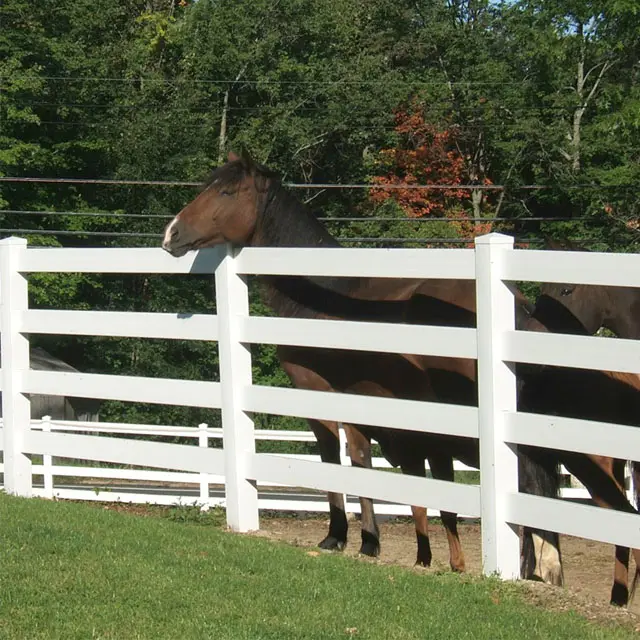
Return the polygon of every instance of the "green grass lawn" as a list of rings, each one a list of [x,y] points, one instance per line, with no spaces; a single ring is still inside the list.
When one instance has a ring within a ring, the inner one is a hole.
[[[211,524],[211,517],[191,518],[143,517],[75,503],[19,499],[0,492],[0,638],[23,639],[159,638],[166,639],[329,639],[333,638],[410,639],[581,638],[632,638],[631,630],[593,626],[572,613],[550,613],[523,602],[515,585],[448,574],[434,575],[364,562],[334,554],[320,554],[247,536],[230,534]]]

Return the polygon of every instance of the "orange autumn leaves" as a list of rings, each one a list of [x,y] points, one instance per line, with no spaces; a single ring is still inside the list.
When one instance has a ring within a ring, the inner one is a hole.
[[[453,218],[451,225],[461,237],[473,237],[491,231],[491,223],[460,219],[471,217],[465,204],[471,199],[471,190],[458,187],[469,182],[465,159],[456,146],[453,130],[440,130],[432,124],[425,122],[423,111],[417,104],[413,104],[410,110],[397,110],[395,130],[402,142],[395,148],[383,149],[379,154],[377,164],[382,175],[374,176],[371,181],[374,186],[370,191],[370,200],[378,205],[390,199],[395,200],[408,218],[439,217]],[[406,185],[406,188],[388,189],[386,185]],[[414,188],[418,185],[434,185],[434,188]],[[490,184],[487,178],[483,184]]]

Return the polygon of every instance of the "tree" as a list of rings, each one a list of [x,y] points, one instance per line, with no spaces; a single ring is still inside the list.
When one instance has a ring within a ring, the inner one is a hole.
[[[376,206],[393,199],[408,218],[439,217],[452,217],[450,228],[463,237],[488,232],[490,225],[482,224],[476,219],[464,220],[469,218],[467,205],[471,198],[470,191],[460,186],[469,182],[468,165],[461,155],[455,142],[455,135],[450,131],[439,131],[435,125],[425,122],[424,108],[415,98],[407,110],[401,109],[396,111],[396,130],[398,141],[395,147],[380,151],[377,169],[384,174],[373,176],[371,182],[379,187],[370,189],[370,199]],[[405,188],[389,189],[388,185],[405,185]],[[421,185],[435,185],[431,188],[415,188]]]

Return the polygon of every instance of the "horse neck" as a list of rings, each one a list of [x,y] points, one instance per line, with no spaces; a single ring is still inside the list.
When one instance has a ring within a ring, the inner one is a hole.
[[[608,300],[603,301],[603,309],[605,305],[611,310],[609,314],[605,313],[602,322],[604,326],[614,332],[619,338],[630,339],[640,339],[640,289],[633,287],[611,287],[607,289]]]
[[[270,187],[259,209],[256,229],[251,240],[251,246],[272,247],[340,247],[339,243],[305,205],[278,184],[274,184]]]
[[[271,187],[267,193],[258,216],[257,224],[250,245],[254,247],[305,248],[327,247],[336,248],[341,246],[338,242],[308,208],[278,184]],[[356,278],[309,277],[284,276],[262,276],[263,294],[268,305],[279,315],[306,317],[316,317],[324,315],[350,315],[345,306],[350,293],[361,287],[364,279]],[[344,313],[339,312],[344,307]]]
[[[572,311],[555,298],[548,295],[544,294],[538,297],[533,314],[533,319],[545,326],[550,331],[558,333],[585,335],[589,333],[580,318],[575,316]]]

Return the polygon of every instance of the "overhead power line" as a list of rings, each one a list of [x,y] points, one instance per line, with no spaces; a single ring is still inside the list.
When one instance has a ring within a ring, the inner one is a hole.
[[[116,232],[87,231],[22,229],[0,228],[0,234],[41,235],[48,236],[103,237],[113,238],[120,237],[152,239],[156,240],[163,238],[165,234],[150,233]],[[352,237],[340,236],[335,239],[345,243],[385,243],[408,244],[425,244],[432,243],[443,244],[447,243],[454,244],[465,244],[473,242],[473,238],[447,238],[443,237],[429,238],[377,237]],[[516,242],[527,242],[538,241],[538,239],[522,238],[515,238]]]
[[[240,82],[234,79],[222,78],[191,78],[182,76],[171,79],[152,76],[124,77],[76,76],[47,76],[37,75],[38,80],[49,80],[59,82],[104,82],[136,84],[142,82],[174,85],[189,84],[211,84],[234,85],[242,84],[247,85],[318,86],[357,85],[380,85],[380,80],[350,80],[346,79],[324,80],[287,80],[265,79],[244,79]],[[530,86],[537,84],[529,80],[513,81],[496,80],[492,81],[469,81],[465,80],[455,81],[432,81],[410,82],[393,78],[388,80],[389,84],[394,85],[401,84],[412,87],[419,86],[517,86],[521,85]],[[0,81],[24,77],[20,74],[12,74],[10,75],[0,75]]]
[[[411,218],[410,217],[402,218],[377,216],[367,217],[332,217],[322,216],[317,219],[324,222],[339,223],[370,222],[422,223],[427,222],[488,222],[512,224],[520,222],[544,221],[548,222],[559,221],[574,221],[595,222],[594,218],[589,218],[585,216],[575,217],[552,217],[533,216],[514,218],[476,217],[455,216],[451,217],[432,217],[428,216]],[[151,219],[168,220],[173,218],[176,214],[144,214],[109,212],[55,211],[0,209],[0,214],[46,216],[63,216],[97,218],[102,218],[106,217],[124,219]]]
[[[580,184],[557,187],[546,185],[514,185],[440,184],[364,184],[360,183],[346,184],[324,183],[283,183],[285,187],[297,189],[372,189],[391,190],[395,189],[424,190],[476,190],[495,191],[508,190],[512,191],[527,190],[539,190],[562,189],[566,190],[585,189],[637,189],[640,185],[636,184],[609,185],[587,184]],[[95,179],[73,178],[18,177],[0,176],[0,182],[13,183],[83,184],[91,185],[93,184],[131,186],[151,186],[200,187],[204,183],[189,181],[141,180]]]

